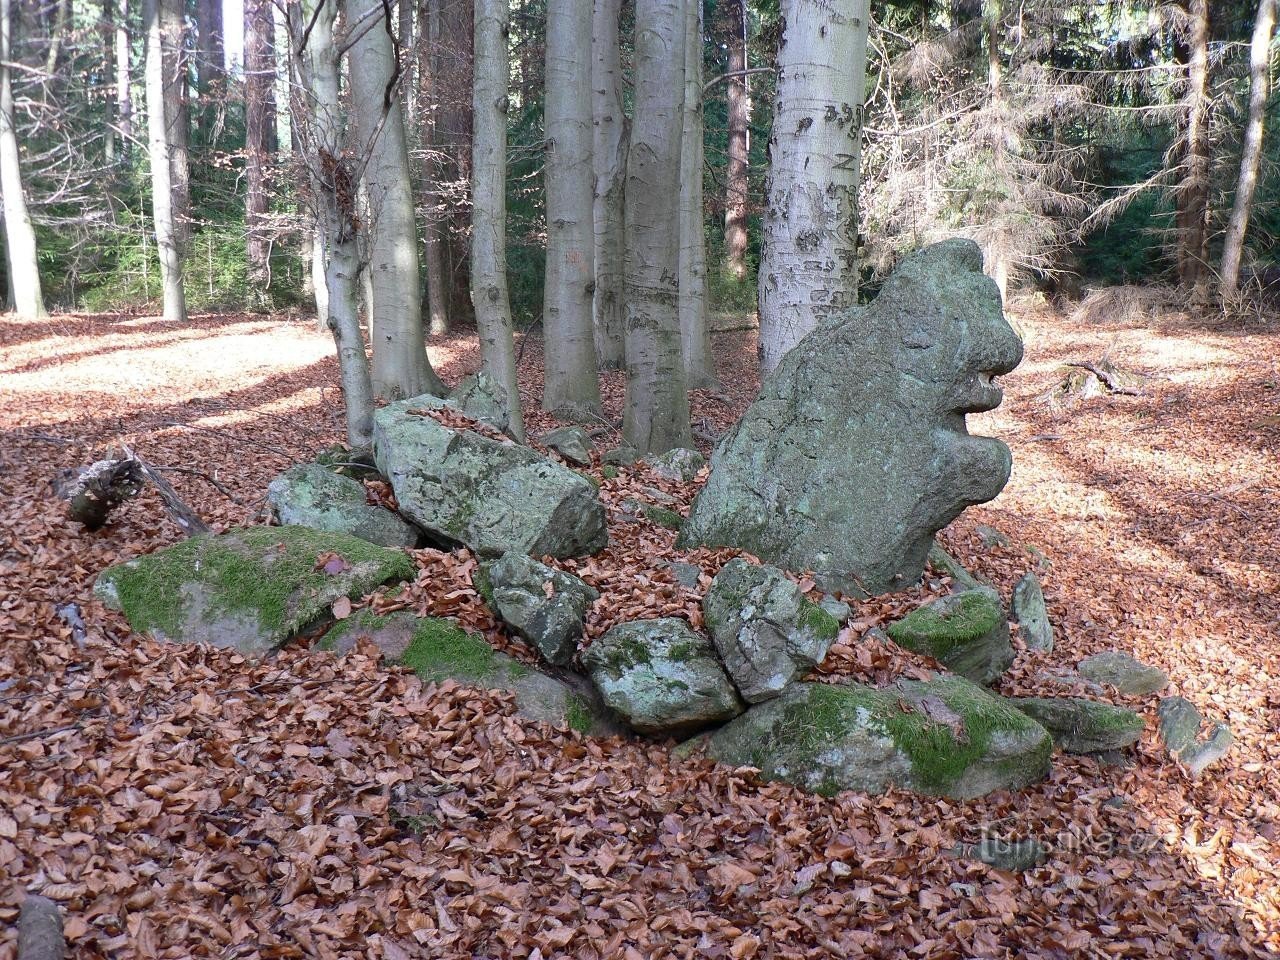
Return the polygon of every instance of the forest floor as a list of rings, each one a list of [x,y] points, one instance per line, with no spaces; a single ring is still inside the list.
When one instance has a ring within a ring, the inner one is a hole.
[[[1114,699],[1145,713],[1149,727],[1127,768],[1059,754],[1046,783],[964,804],[895,793],[819,798],[699,759],[672,761],[666,743],[589,739],[515,718],[509,698],[447,684],[431,687],[361,651],[339,660],[298,647],[258,664],[226,651],[164,645],[136,635],[90,597],[100,569],[180,538],[152,492],[124,506],[101,532],[84,534],[49,492],[50,477],[125,442],[154,463],[208,474],[169,472],[173,484],[216,527],[259,520],[267,481],[342,434],[331,341],[306,319],[205,315],[180,328],[142,317],[62,316],[36,324],[0,317],[0,923],[0,960],[16,955],[11,920],[26,889],[60,902],[76,957],[499,957],[540,958],[1247,956],[1280,951],[1280,327],[1220,328],[1179,314],[1095,323],[1043,309],[1014,312],[1027,340],[1027,360],[1007,381],[1005,405],[970,422],[1013,446],[1016,470],[1005,494],[944,532],[943,545],[1006,593],[1027,568],[1039,570],[1058,637],[1052,654],[1025,651],[999,688],[1008,693],[1071,693],[1048,677],[1105,648],[1125,650],[1169,672],[1171,687],[1232,728],[1237,742],[1227,760],[1192,782],[1159,748],[1152,697]],[[670,531],[614,514],[609,549],[571,567],[607,591],[587,625],[592,638],[618,620],[675,612],[699,622],[698,591],[680,588],[660,562],[677,556]],[[880,681],[930,664],[861,636],[946,585],[933,576],[911,592],[861,604],[821,672]],[[524,658],[530,652],[498,633],[471,586],[469,556],[419,550],[420,576],[398,603],[458,618]],[[1066,363],[1103,355],[1157,378],[1141,396],[1107,396],[1058,412],[1039,401]],[[697,394],[694,416],[707,433],[726,427],[756,389],[752,335],[732,332],[716,338],[726,395]],[[1038,838],[1051,848],[1045,865],[1016,876],[950,853],[984,835]],[[476,366],[475,350],[460,338],[432,346],[433,361],[451,383]],[[688,500],[695,488],[661,483],[636,468],[603,485],[611,506],[646,484]],[[539,343],[530,340],[522,360],[527,399],[538,396]],[[78,603],[88,631],[78,639],[55,608]],[[698,551],[706,582],[730,552]],[[609,415],[620,411],[621,377],[605,377]],[[986,547],[978,524],[997,527],[1009,542]]]

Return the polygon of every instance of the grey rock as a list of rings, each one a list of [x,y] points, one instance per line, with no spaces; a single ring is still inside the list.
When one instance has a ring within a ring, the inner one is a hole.
[[[483,567],[483,574],[487,582],[486,597],[501,620],[536,647],[546,660],[555,665],[565,665],[572,659],[582,635],[585,616],[599,595],[598,591],[574,575],[556,570],[522,554],[509,552],[500,559]]]
[[[1012,618],[1021,627],[1021,634],[1029,649],[1047,652],[1052,651],[1054,646],[1054,634],[1052,625],[1049,619],[1040,583],[1034,572],[1028,572],[1015,585],[1012,596],[1011,609]]]
[[[1047,851],[1043,844],[1034,839],[1006,840],[991,837],[987,837],[976,844],[959,844],[954,852],[959,856],[976,860],[995,868],[1012,872],[1024,872],[1040,865],[1047,859]]]
[[[707,753],[721,762],[757,768],[764,779],[784,781],[827,796],[848,789],[880,794],[894,785],[930,795],[969,799],[1000,789],[1020,789],[1048,775],[1053,742],[1047,731],[1003,700],[961,678],[952,676],[923,681],[902,680],[882,690],[858,684],[794,683],[778,697],[755,706],[710,736]]]
[[[679,584],[688,589],[695,589],[699,584],[702,573],[701,567],[692,564],[676,561],[661,561],[660,564],[671,570]]]
[[[617,466],[628,466],[637,462],[640,458],[639,452],[634,448],[626,446],[622,446],[606,451],[601,458],[601,463]]]
[[[967,590],[931,601],[888,627],[889,638],[903,648],[932,657],[950,670],[976,683],[989,684],[1001,676],[1014,661],[1015,654],[1009,639],[1008,623],[998,602],[987,591]]]
[[[660,454],[646,457],[643,462],[656,474],[661,477],[686,483],[694,480],[699,472],[706,464],[706,460],[698,451],[685,448],[676,448]]]
[[[677,498],[654,487],[641,485],[636,488],[638,492],[652,502],[662,506],[671,507],[678,506],[680,502]]]
[[[1228,725],[1216,720],[1208,737],[1202,739],[1199,734],[1204,719],[1194,704],[1180,696],[1161,698],[1157,712],[1160,736],[1167,750],[1194,780],[1210,766],[1226,756],[1234,741]]]
[[[450,393],[446,402],[455,407],[472,419],[504,432],[510,430],[510,408],[504,388],[486,372],[482,371],[464,378]]]
[[[420,531],[393,512],[368,503],[363,484],[315,463],[295,466],[278,476],[268,485],[267,503],[279,524],[303,526],[322,531],[347,533],[384,547],[414,547],[420,538]]]
[[[1145,695],[1159,692],[1168,684],[1167,676],[1157,668],[1143,663],[1129,655],[1118,651],[1106,651],[1087,658],[1080,662],[1077,669],[1083,677],[1100,684],[1109,684],[1122,694],[1133,695]]]
[[[257,656],[278,648],[294,635],[327,618],[332,605],[343,596],[357,599],[383,583],[412,579],[418,571],[407,553],[383,548],[348,534],[323,532],[300,526],[264,527],[239,528],[220,535],[202,535],[104,570],[95,584],[95,595],[110,607],[122,611],[133,628],[166,640],[207,644]]]
[[[583,427],[570,425],[554,429],[544,434],[540,439],[543,445],[557,452],[566,460],[579,466],[591,466],[591,452],[594,448],[590,435]]]
[[[751,564],[735,558],[721,569],[703,598],[704,623],[720,656],[743,698],[750,704],[776,697],[792,681],[810,671],[824,659],[839,631],[839,624],[830,614],[805,597],[801,589],[775,568]]]
[[[999,530],[989,525],[979,524],[975,529],[981,543],[988,549],[996,547],[1009,547],[1011,543],[1009,537]]]
[[[928,556],[929,563],[938,570],[948,575],[953,581],[953,592],[968,590],[982,590],[999,602],[999,592],[989,584],[977,578],[939,546],[935,544],[930,550]]]
[[[650,734],[685,734],[733,718],[744,708],[734,687],[717,658],[711,642],[680,619],[666,618],[621,624],[611,629],[582,654],[582,662],[606,703],[637,731]]]
[[[1140,738],[1145,726],[1141,716],[1132,711],[1097,701],[1072,697],[1050,698],[1018,697],[1009,699],[1015,707],[1029,716],[1050,732],[1057,746],[1067,752],[1078,754],[1114,751],[1131,745]]]
[[[438,398],[423,396],[387,405],[375,413],[374,452],[379,468],[392,484],[401,512],[427,531],[463,544],[484,557],[515,551],[531,555],[578,556],[596,552],[607,543],[605,512],[596,487],[577,473],[518,444],[496,440],[473,431],[450,428],[423,412],[445,406]]]
[[[836,621],[838,625],[842,625],[848,620],[852,613],[852,609],[850,605],[833,597],[824,597],[818,605]]]
[[[982,274],[982,257],[976,243],[952,239],[908,256],[872,303],[825,322],[792,349],[763,384],[759,397],[714,450],[708,481],[696,499],[679,544],[739,547],[789,571],[815,570],[824,589],[850,594],[895,591],[920,579],[934,534],[969,506],[993,499],[1007,482],[1013,460],[1001,441],[968,435],[964,415],[997,407],[1003,394],[990,377],[1012,370],[1022,358],[1022,343],[1004,318],[997,285]]]
[[[511,691],[514,696],[517,712],[526,718],[595,735],[615,735],[623,730],[585,679],[566,671],[554,678],[492,648],[481,636],[464,632],[454,621],[441,618],[420,618],[403,611],[379,617],[364,609],[336,625],[316,644],[316,649],[344,654],[354,649],[362,639],[373,643],[389,661],[407,666],[426,682],[438,683],[447,680],[484,689]]]

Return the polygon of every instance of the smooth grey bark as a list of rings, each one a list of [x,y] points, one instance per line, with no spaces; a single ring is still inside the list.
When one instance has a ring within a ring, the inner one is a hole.
[[[115,60],[115,87],[116,121],[120,135],[120,156],[127,156],[131,148],[133,112],[131,94],[131,47],[128,26],[129,0],[118,0],[116,7],[116,20],[114,30]]]
[[[368,268],[372,299],[369,324],[373,353],[372,378],[375,393],[393,401],[428,393],[443,395],[445,388],[428,363],[422,323],[418,249],[408,152],[401,100],[396,88],[399,78],[397,48],[384,6],[371,22],[359,23],[368,10],[367,0],[345,0],[346,19],[358,33],[349,55],[352,103],[359,148],[357,154],[364,164],[362,181],[366,202]]]
[[[1271,40],[1276,20],[1276,0],[1259,0],[1250,49],[1250,96],[1240,168],[1232,211],[1224,241],[1221,272],[1221,294],[1224,299],[1232,299],[1238,292],[1242,254],[1258,179],[1263,143],[1266,105],[1269,92],[1269,65]]]
[[[42,317],[46,314],[39,276],[36,239],[28,209],[21,174],[10,66],[12,43],[13,11],[12,0],[0,0],[0,190],[3,194],[4,227],[6,238],[5,249],[15,311],[20,315],[33,318]]]
[[[635,42],[635,116],[627,166],[625,223],[626,227],[626,299],[625,304],[627,385],[623,435],[628,444],[644,454],[692,446],[679,317],[679,268],[677,244],[680,200],[680,172],[685,26],[682,4],[674,0],[637,0]]]
[[[703,42],[702,3],[686,1],[685,18],[685,75],[682,114],[679,235],[679,312],[687,388],[692,389],[713,388],[717,383],[707,312],[706,250],[703,193],[704,130],[702,68]]]
[[[163,93],[171,171],[172,219],[180,255],[185,256],[188,252],[191,230],[190,156],[189,148],[188,57],[186,47],[185,0],[158,0],[163,68]]]
[[[357,451],[372,447],[373,387],[357,310],[359,262],[356,198],[358,174],[350,157],[340,95],[340,60],[333,32],[337,4],[328,0],[291,0],[289,7],[290,52],[303,94],[291,99],[293,129],[298,133],[299,150],[308,168],[324,265],[324,288],[329,296],[326,323],[335,338],[346,410],[348,443]]]
[[[568,410],[580,415],[601,410],[593,326],[594,252],[593,185],[590,72],[579,63],[584,51],[589,51],[592,22],[591,0],[549,0],[547,10],[545,125],[547,156],[545,170],[547,238],[543,314],[545,379],[542,406],[547,411]]]
[[[274,131],[274,105],[272,95],[274,83],[274,53],[267,26],[273,26],[270,0],[245,0],[243,8],[243,40],[246,142],[245,186],[246,206],[246,250],[248,263],[249,297],[255,307],[264,307],[269,303],[270,247],[265,233],[266,219],[269,207],[266,188],[266,172],[270,143],[269,131]]]
[[[508,45],[509,27],[509,0],[474,0],[474,58],[472,178],[471,292],[484,368],[506,393],[510,431],[517,440],[523,441],[524,435],[506,267],[506,183],[507,121],[509,86]]]
[[[591,86],[592,97],[594,193],[593,206],[595,252],[595,286],[593,304],[595,342],[600,368],[616,369],[624,366],[623,290],[625,271],[624,194],[629,128],[623,104],[623,85],[619,37],[620,0],[595,0],[593,5]]]
[[[429,186],[423,219],[424,247],[429,331],[432,336],[446,336],[450,327],[445,233],[447,229],[444,198],[439,189],[445,165],[441,161],[438,116],[441,106],[441,35],[440,0],[421,0],[419,11],[418,77],[419,89],[418,100],[422,118],[421,138],[427,157],[426,167]]]
[[[197,0],[196,7],[197,35],[197,88],[203,98],[216,93],[216,86],[220,87],[225,77],[225,56],[222,2],[218,0]]]
[[[781,0],[785,27],[778,54],[779,77],[769,148],[770,167],[763,218],[763,243],[758,281],[761,369],[772,372],[786,352],[828,316],[844,312],[857,302],[857,186],[861,149],[869,0],[837,0],[831,4],[810,0]]]
[[[175,220],[175,186],[173,176],[173,147],[170,137],[172,112],[168,97],[171,86],[165,83],[165,61],[160,7],[164,0],[144,0],[143,11],[146,37],[145,88],[147,114],[148,146],[154,227],[159,257],[163,288],[163,318],[172,322],[185,322],[187,316],[183,279],[184,268],[181,240]]]
[[[728,157],[725,177],[724,271],[732,279],[741,283],[747,279],[748,221],[748,180],[751,101],[747,75],[731,77],[727,84],[727,137]],[[745,71],[747,67],[747,0],[731,0],[726,6],[733,32],[727,64],[727,72],[733,74]]]

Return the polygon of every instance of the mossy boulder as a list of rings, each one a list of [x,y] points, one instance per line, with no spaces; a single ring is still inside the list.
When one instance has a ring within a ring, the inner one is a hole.
[[[571,660],[582,637],[584,618],[600,593],[576,576],[550,567],[522,554],[511,552],[483,568],[484,596],[500,619],[516,633],[534,645],[549,663],[562,666]]]
[[[683,735],[732,718],[744,709],[734,686],[716,656],[713,643],[676,617],[624,623],[611,629],[583,653],[582,662],[606,703],[639,733]]]
[[[735,558],[721,569],[703,598],[704,623],[737,689],[748,703],[756,703],[776,696],[791,682],[822,662],[840,630],[838,621],[829,613],[805,597],[804,593],[777,568],[752,564]]]
[[[696,450],[685,448],[675,448],[662,453],[645,457],[643,461],[655,474],[663,478],[687,483],[696,479],[698,473],[706,464],[705,458]]]
[[[1029,649],[1050,652],[1054,646],[1054,634],[1052,625],[1049,619],[1041,585],[1034,572],[1028,572],[1016,584],[1013,591],[1011,605],[1012,619],[1019,624],[1022,637]]]
[[[1122,749],[1134,743],[1140,738],[1145,726],[1142,717],[1132,711],[1109,704],[1083,698],[1072,697],[1050,698],[1021,697],[1008,699],[1010,703],[1049,731],[1058,747],[1069,753],[1083,754]]]
[[[953,582],[953,592],[968,590],[979,590],[987,593],[998,601],[999,593],[994,587],[976,577],[941,547],[935,544],[929,551],[928,561],[935,570],[949,576]]]
[[[962,591],[929,602],[888,627],[887,633],[892,641],[903,648],[932,657],[948,669],[976,683],[989,684],[1001,676],[1013,662],[1015,655],[1011,644],[1008,624],[998,600],[985,590],[975,589]]]
[[[281,524],[303,526],[322,531],[347,533],[384,547],[414,547],[420,538],[420,531],[395,513],[368,503],[364,486],[355,480],[338,474],[326,466],[312,463],[292,467],[274,479],[268,486],[267,503],[275,519]]]
[[[580,466],[591,466],[591,453],[594,447],[589,433],[582,426],[570,425],[554,429],[542,435],[539,441],[546,447],[555,451],[567,461]]]
[[[390,481],[402,513],[429,532],[463,544],[482,556],[496,556],[508,552],[565,557],[594,553],[607,543],[604,508],[595,487],[576,472],[539,455],[528,447],[496,439],[471,430],[449,427],[429,414],[448,405],[429,395],[390,404],[375,413],[374,450],[379,469]]]
[[[1086,658],[1079,663],[1077,668],[1080,675],[1095,683],[1112,685],[1119,693],[1130,695],[1144,695],[1160,692],[1168,683],[1167,675],[1157,668],[1141,662],[1121,651],[1105,651]]]
[[[407,666],[425,681],[438,683],[449,680],[483,689],[510,691],[514,695],[517,712],[526,718],[595,735],[613,735],[621,730],[584,678],[566,675],[567,679],[555,678],[523,664],[489,645],[481,636],[463,631],[454,621],[441,618],[420,618],[403,611],[380,617],[364,609],[334,626],[317,645],[317,649],[345,654],[354,648],[362,638],[375,644],[388,661]]]
[[[1052,739],[1045,729],[1006,702],[962,678],[950,676],[924,681],[901,680],[886,689],[854,684],[795,683],[779,697],[757,705],[708,737],[708,754],[724,763],[757,768],[764,779],[783,781],[829,797],[846,788],[874,794],[896,786],[929,795],[968,800],[1001,789],[1020,789],[1049,775]]]
[[[182,642],[201,642],[254,655],[274,650],[298,632],[326,618],[333,603],[342,597],[358,598],[384,583],[413,578],[417,568],[405,553],[380,547],[348,534],[318,531],[299,526],[241,528],[221,535],[200,536],[105,570],[97,580],[94,593],[109,606],[122,611],[135,630],[149,632],[158,638]]]

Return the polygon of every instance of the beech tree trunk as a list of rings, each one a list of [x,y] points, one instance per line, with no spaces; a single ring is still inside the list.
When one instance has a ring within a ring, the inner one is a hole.
[[[187,316],[183,280],[183,251],[176,221],[173,147],[170,136],[173,106],[167,96],[175,88],[165,83],[165,62],[160,5],[165,0],[144,0],[143,10],[146,33],[145,85],[153,218],[163,286],[163,318],[172,322],[185,322]]]
[[[270,248],[265,232],[268,203],[266,185],[266,170],[274,118],[273,90],[275,69],[273,45],[268,39],[267,26],[273,26],[271,0],[245,0],[243,41],[246,132],[246,165],[245,169],[247,254],[249,278],[249,294],[254,306],[261,308],[269,302]]]
[[[506,161],[507,144],[509,0],[474,0],[474,118],[472,163],[471,290],[484,368],[506,393],[512,436],[523,442],[524,435],[506,268]]]
[[[38,269],[36,237],[27,206],[21,172],[11,75],[13,12],[12,0],[0,0],[0,191],[3,195],[5,246],[9,281],[12,288],[14,308],[19,315],[33,318],[44,317],[45,309]]]
[[[747,226],[748,197],[749,129],[751,104],[747,76],[743,75],[729,79],[727,89],[727,116],[728,156],[725,179],[724,272],[735,281],[744,281],[747,276],[748,231]],[[746,0],[729,0],[726,9],[733,35],[729,41],[727,71],[731,73],[747,70],[747,13]]]
[[[712,388],[717,382],[707,314],[706,251],[703,192],[704,141],[702,67],[703,39],[701,0],[685,1],[685,73],[682,115],[679,234],[679,313],[687,385],[689,389]]]
[[[625,441],[642,453],[658,453],[676,447],[692,447],[679,316],[679,262],[677,244],[680,202],[680,168],[684,62],[685,16],[679,0],[636,0],[635,61],[635,113],[625,186],[626,266],[625,308],[627,385],[624,424]]]
[[[209,116],[212,98],[217,96],[224,86],[225,74],[224,33],[222,0],[197,0],[196,7],[198,57],[196,65],[197,87],[206,107],[203,112]],[[248,6],[255,0],[247,0],[245,7],[245,23],[246,31],[245,44],[246,72],[248,69],[248,35],[249,19]]]
[[[157,0],[161,32],[164,110],[166,119],[166,137],[171,168],[172,220],[180,254],[186,255],[191,232],[191,208],[189,140],[188,63],[185,42],[185,0]]]
[[[1006,180],[1008,160],[1005,138],[1005,108],[1003,88],[1003,68],[1000,58],[999,40],[1002,32],[1001,19],[1002,10],[1000,0],[987,0],[984,26],[988,71],[988,93],[993,126],[991,132],[994,165],[1000,180]],[[987,274],[996,282],[1003,302],[1007,300],[1009,273],[1009,257],[1008,242],[997,234],[993,245],[987,251],[985,267]]]
[[[1179,281],[1189,287],[1199,286],[1206,279],[1207,263],[1210,164],[1208,74],[1208,46],[1210,31],[1208,0],[1189,0],[1187,7],[1190,23],[1188,38],[1188,69],[1185,102],[1183,177],[1177,195],[1178,254],[1177,263]]]
[[[369,322],[373,354],[372,380],[375,393],[393,401],[428,392],[442,396],[446,390],[428,362],[422,323],[418,249],[408,152],[400,95],[396,88],[399,78],[398,44],[393,43],[393,27],[384,12],[376,15],[373,23],[355,27],[360,33],[350,52],[350,73],[354,119],[360,150],[357,155],[364,164],[363,186],[367,203],[368,267],[372,298]],[[354,26],[369,7],[365,0],[346,0],[346,20]]]
[[[772,372],[786,352],[827,317],[844,311],[857,302],[857,186],[861,149],[869,0],[839,0],[830,4],[809,0],[781,0],[785,28],[778,54],[779,79],[769,147],[770,173],[766,189],[761,262],[759,274],[760,356],[763,372]]]
[[[624,193],[629,127],[623,105],[619,33],[620,0],[595,0],[593,5],[591,86],[592,94],[594,192],[593,209],[595,252],[594,328],[597,358],[601,368],[620,369],[624,363],[623,287],[625,274]]]
[[[1263,143],[1266,105],[1269,93],[1269,64],[1271,39],[1275,27],[1277,0],[1259,0],[1250,49],[1250,95],[1240,167],[1233,207],[1224,242],[1221,272],[1221,292],[1224,299],[1232,299],[1238,292],[1242,255],[1258,179]]]
[[[448,273],[445,245],[447,232],[446,201],[441,189],[442,178],[447,165],[443,162],[439,118],[442,102],[440,72],[442,63],[440,4],[443,0],[421,0],[419,11],[418,73],[420,114],[422,118],[421,139],[426,153],[427,193],[423,222],[425,266],[430,335],[443,336],[449,332]]]
[[[579,415],[601,409],[593,329],[594,249],[593,188],[590,73],[579,61],[584,51],[590,50],[591,24],[591,0],[549,0],[547,11],[545,130],[547,157],[545,169],[547,239],[543,314],[545,382],[542,406],[547,411],[569,410]]]
[[[131,149],[131,140],[133,136],[133,113],[131,95],[131,47],[128,26],[129,0],[118,0],[116,7],[116,20],[114,30],[115,58],[115,88],[116,120],[120,135],[120,155],[127,156]]]
[[[468,206],[472,128],[472,101],[473,81],[472,58],[473,0],[442,0],[440,7],[441,36],[446,55],[440,65],[439,80],[443,86],[442,124],[443,138],[439,141],[446,153],[452,193],[444,211],[447,228],[443,234],[449,314],[454,324],[465,324],[470,321],[469,244],[467,235],[470,217]]]

